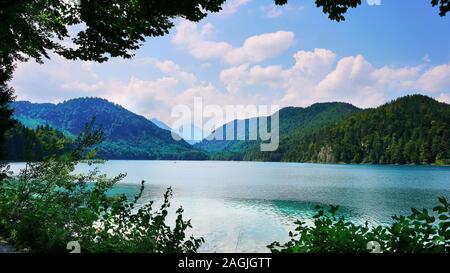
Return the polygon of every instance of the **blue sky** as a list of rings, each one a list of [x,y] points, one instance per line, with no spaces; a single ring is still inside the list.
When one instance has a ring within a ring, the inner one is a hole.
[[[41,65],[31,62],[19,64],[13,82],[19,100],[28,100],[36,102],[57,102],[81,96],[103,97],[149,118],[155,117],[168,123],[172,122],[171,109],[178,104],[192,105],[194,97],[202,97],[204,103],[222,105],[233,104],[276,104],[282,106],[308,106],[315,102],[334,101],[345,101],[360,107],[373,107],[400,96],[413,93],[423,93],[450,104],[450,17],[439,17],[437,8],[431,7],[428,0],[381,0],[379,5],[368,5],[365,0],[362,6],[349,12],[344,23],[331,21],[310,0],[291,0],[285,7],[275,7],[272,0],[228,0],[223,11],[217,14],[212,14],[197,24],[178,19],[176,25],[166,37],[148,39],[132,60],[113,59],[103,64],[65,60],[57,56]]]

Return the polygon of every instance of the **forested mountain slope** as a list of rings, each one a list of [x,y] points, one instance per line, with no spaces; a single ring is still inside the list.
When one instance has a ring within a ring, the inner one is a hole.
[[[105,134],[105,140],[99,147],[99,156],[108,159],[207,159],[206,152],[197,150],[184,141],[175,141],[172,137],[170,132],[160,128],[144,117],[131,112],[121,106],[99,98],[79,98],[70,100],[57,104],[39,104],[22,101],[12,103],[12,107],[15,111],[13,116],[27,127],[34,128],[38,125],[48,125],[63,132],[69,136],[76,136],[83,130],[85,125],[95,117],[95,126],[103,130]]]

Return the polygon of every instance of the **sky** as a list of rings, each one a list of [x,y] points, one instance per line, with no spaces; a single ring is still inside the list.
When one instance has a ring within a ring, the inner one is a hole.
[[[201,97],[204,104],[224,105],[272,105],[305,107],[318,102],[338,101],[351,103],[362,108],[375,107],[401,96],[420,93],[433,97],[440,101],[450,103],[450,15],[440,18],[437,8],[432,8],[428,0],[363,0],[363,5],[347,13],[345,22],[330,21],[310,0],[290,0],[288,5],[281,7],[275,6],[272,0],[228,0],[222,12],[209,15],[198,24],[176,18],[174,28],[165,37],[149,38],[135,54],[135,58],[127,60],[114,58],[105,63],[70,61],[54,55],[42,65],[31,61],[18,64],[12,83],[18,100],[55,103],[78,97],[102,97],[148,118],[156,118],[168,124],[173,123],[172,108],[177,105],[192,106],[195,97]]]

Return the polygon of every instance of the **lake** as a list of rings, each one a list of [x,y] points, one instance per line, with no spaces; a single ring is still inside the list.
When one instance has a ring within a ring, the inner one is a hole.
[[[189,231],[196,236],[205,237],[205,243],[200,252],[268,252],[266,245],[274,241],[285,242],[296,218],[309,222],[317,204],[325,205],[329,204],[340,205],[342,212],[351,220],[358,223],[383,224],[389,223],[394,214],[409,214],[411,207],[432,209],[437,203],[437,198],[443,196],[450,199],[450,167],[424,166],[329,165],[317,164],[241,162],[199,161],[117,161],[107,162],[98,166],[102,172],[112,176],[121,173],[128,173],[123,182],[117,185],[114,191],[132,195],[137,191],[142,180],[146,180],[146,188],[141,201],[160,200],[167,187],[172,187],[174,192],[172,206],[173,210],[182,205],[185,210],[184,217],[192,219],[193,229]],[[85,171],[90,168],[87,164],[81,164],[76,171]],[[23,163],[12,163],[12,169],[16,171],[23,166]]]

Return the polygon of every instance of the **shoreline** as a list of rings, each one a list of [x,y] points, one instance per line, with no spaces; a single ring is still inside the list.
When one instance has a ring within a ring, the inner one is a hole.
[[[300,164],[304,164],[327,165],[345,165],[352,166],[350,165],[359,166],[410,166],[421,167],[419,166],[428,167],[450,167],[450,164],[386,164],[364,163],[356,163],[334,162],[306,162],[284,161],[274,161],[252,160],[223,160],[219,159],[199,160],[192,160],[170,159],[94,159],[94,164],[107,162],[110,161],[150,161],[179,162],[242,162],[249,163],[253,162],[258,163],[277,163]],[[26,163],[26,161],[0,161],[0,164],[23,163]],[[81,163],[85,163],[88,161],[81,161]]]

